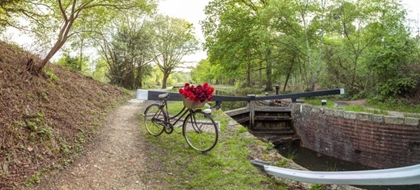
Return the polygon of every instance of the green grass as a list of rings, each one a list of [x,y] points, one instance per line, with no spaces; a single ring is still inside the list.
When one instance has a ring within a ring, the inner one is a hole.
[[[249,157],[250,151],[247,147],[257,144],[256,140],[246,136],[242,133],[239,133],[239,127],[226,128],[229,119],[225,114],[220,111],[213,111],[212,116],[217,121],[221,122],[221,130],[218,143],[214,149],[207,153],[203,154],[189,147],[181,134],[174,133],[170,135],[163,134],[158,137],[154,137],[148,134],[144,127],[141,128],[147,139],[152,145],[151,155],[147,158],[153,158],[146,160],[146,167],[153,167],[153,164],[147,164],[153,162],[161,163],[164,171],[158,172],[153,176],[156,180],[164,182],[167,188],[172,189],[287,189],[287,185],[283,184],[264,174],[257,168],[250,163]],[[171,103],[170,107],[177,107]]]
[[[316,106],[322,106],[322,99],[305,99],[304,102],[308,104],[310,104]],[[325,106],[322,107],[327,107],[331,108],[334,107],[335,104],[333,100],[327,100],[326,98],[327,101]]]
[[[311,186],[311,190],[323,190],[327,188],[323,185],[321,184],[312,184]]]
[[[344,111],[348,111],[361,112],[371,113],[376,114],[387,115],[389,114],[385,111],[383,110],[369,109],[361,106],[357,106],[351,105],[349,106],[347,106],[343,108]]]
[[[290,160],[294,160],[297,156],[296,152],[294,151],[290,152],[288,152],[286,158]]]
[[[168,111],[170,115],[174,115],[178,113],[180,112],[178,111],[181,111],[184,106],[182,101],[171,101],[173,102],[168,102]]]
[[[365,103],[370,107],[372,107],[378,109],[384,110],[388,110],[404,112],[416,113],[420,113],[420,105],[414,106],[416,105],[401,105],[401,102],[400,104],[390,103],[374,102],[370,100],[369,100]]]
[[[343,108],[344,112],[345,111],[364,112],[369,113],[385,115],[388,115],[387,111],[384,110],[379,107],[374,109],[370,109],[365,107],[352,105],[350,105]],[[321,104],[321,100],[323,99],[314,99],[310,98],[312,99],[305,99],[304,102],[311,105],[318,106],[322,106]],[[327,100],[327,102],[325,106],[322,107],[334,108],[335,106],[334,100]]]
[[[224,91],[232,91],[236,88],[234,86],[226,85],[212,85],[212,87],[214,87],[216,89]]]
[[[246,127],[240,127],[238,130],[239,134],[240,133],[248,132],[248,128]]]

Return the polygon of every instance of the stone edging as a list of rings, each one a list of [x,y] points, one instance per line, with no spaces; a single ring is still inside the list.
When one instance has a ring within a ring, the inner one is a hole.
[[[420,124],[420,118],[411,117],[407,117],[391,116],[377,114],[362,112],[358,112],[338,110],[329,108],[317,107],[311,105],[305,104],[301,104],[297,103],[292,106],[294,108],[293,111],[296,111],[309,110],[316,113],[322,112],[324,114],[328,116],[343,117],[343,118],[356,120],[363,121],[368,121],[378,123],[389,124],[400,125],[419,126]]]

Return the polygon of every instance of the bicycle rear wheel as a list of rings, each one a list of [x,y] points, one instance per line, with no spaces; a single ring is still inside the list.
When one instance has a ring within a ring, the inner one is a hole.
[[[153,104],[149,106],[148,106],[144,112],[144,123],[147,130],[150,134],[154,136],[158,136],[163,133],[164,129],[164,121],[166,121],[166,117],[164,113],[162,108],[157,104]]]
[[[210,115],[201,111],[194,111],[187,115],[184,121],[183,126],[183,134],[186,141],[189,146],[199,151],[204,152],[210,151],[216,144],[218,140],[218,129],[216,124]]]

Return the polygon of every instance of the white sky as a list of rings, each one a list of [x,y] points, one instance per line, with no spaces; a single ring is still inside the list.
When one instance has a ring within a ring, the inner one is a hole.
[[[419,17],[420,9],[420,0],[402,0],[402,4],[408,9],[408,15],[410,18],[417,19]]]

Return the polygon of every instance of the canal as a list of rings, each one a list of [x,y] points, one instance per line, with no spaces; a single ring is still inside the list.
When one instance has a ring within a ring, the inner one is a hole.
[[[276,147],[279,153],[284,157],[292,159],[295,163],[312,171],[345,171],[368,170],[376,169],[356,163],[349,162],[341,160],[321,154],[311,150],[302,147],[283,144]],[[420,185],[409,185],[405,186],[356,186],[368,190],[420,190]]]
[[[281,144],[276,146],[279,153],[283,156],[287,158],[291,158],[294,162],[312,171],[348,171],[367,170],[376,169],[371,167],[365,166],[361,164],[345,161],[321,154],[303,147],[299,147],[299,143],[294,143],[292,144]],[[407,186],[356,186],[368,190],[420,190],[420,185],[411,185]],[[222,102],[222,110],[226,111],[229,110],[245,107],[247,104],[247,102],[239,101],[233,102]],[[246,96],[244,95],[235,95],[228,91],[216,90],[216,95],[229,96]]]

